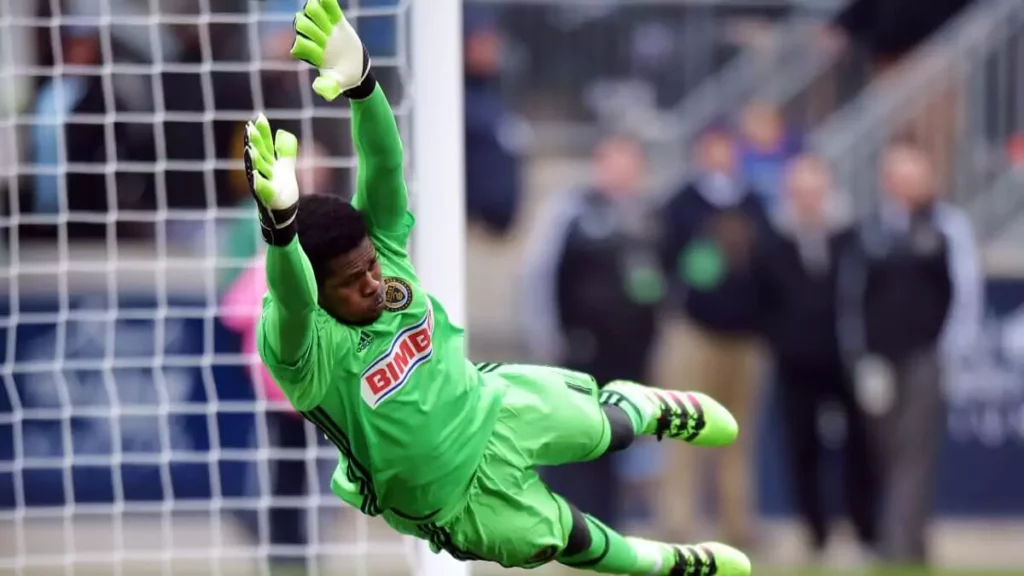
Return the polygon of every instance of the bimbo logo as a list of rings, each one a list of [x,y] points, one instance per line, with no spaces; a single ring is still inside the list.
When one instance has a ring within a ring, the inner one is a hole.
[[[376,408],[383,401],[406,384],[413,371],[432,356],[432,341],[433,319],[432,308],[428,307],[425,317],[417,323],[403,330],[395,338],[387,351],[371,363],[361,376],[361,392],[363,400],[372,408]]]

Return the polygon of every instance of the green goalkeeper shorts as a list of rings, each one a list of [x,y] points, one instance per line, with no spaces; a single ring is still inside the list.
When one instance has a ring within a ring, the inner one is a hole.
[[[435,550],[445,550],[458,559],[494,561],[506,567],[534,567],[551,561],[566,544],[572,521],[566,501],[551,492],[540,478],[535,467],[591,460],[601,455],[609,443],[610,429],[598,400],[596,382],[589,375],[557,368],[521,365],[498,365],[489,372],[484,368],[486,384],[506,386],[502,409],[478,470],[468,489],[464,505],[436,523],[417,524],[385,512],[387,522],[400,532],[427,539]]]

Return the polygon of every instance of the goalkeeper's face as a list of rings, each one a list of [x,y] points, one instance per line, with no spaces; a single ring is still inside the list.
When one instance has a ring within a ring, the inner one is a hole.
[[[356,248],[334,259],[330,265],[330,275],[326,280],[320,295],[321,307],[339,321],[347,325],[363,326],[371,324],[381,316],[384,308],[384,294],[381,269],[375,248],[367,237]]]

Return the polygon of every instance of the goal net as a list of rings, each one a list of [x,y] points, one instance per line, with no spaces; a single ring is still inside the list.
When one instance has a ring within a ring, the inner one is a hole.
[[[422,573],[419,547],[332,498],[328,489],[336,451],[263,385],[250,337],[259,305],[259,290],[244,292],[261,247],[240,164],[241,127],[257,109],[301,138],[300,180],[304,190],[350,194],[354,167],[346,103],[326,104],[312,97],[310,72],[287,58],[292,17],[301,0],[0,0],[0,574],[277,574],[334,573],[356,576]],[[412,100],[408,72],[409,0],[342,0],[372,53],[376,69],[407,132]]]

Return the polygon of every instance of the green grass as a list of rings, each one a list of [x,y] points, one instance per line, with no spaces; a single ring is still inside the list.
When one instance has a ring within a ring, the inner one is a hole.
[[[788,569],[775,567],[760,569],[755,564],[753,576],[1020,576],[1021,571],[971,570],[929,570],[911,569],[859,570],[839,570],[820,568],[796,568]],[[496,566],[474,565],[472,576],[584,576],[593,572],[575,571],[558,566],[547,567],[536,570],[506,570]],[[75,569],[75,576],[110,576],[113,572],[109,569],[89,567]],[[370,569],[367,576],[410,576],[409,571],[390,567],[383,570]],[[34,576],[62,576],[66,574],[62,567],[58,569],[29,569],[24,574]],[[175,571],[175,576],[207,575],[215,574],[208,569]],[[126,576],[161,575],[160,570],[123,571]],[[286,571],[274,572],[273,576],[293,576]],[[14,575],[13,571],[0,570],[0,576]],[[233,576],[234,573],[229,568],[223,572]],[[331,572],[322,576],[337,576]],[[339,576],[352,576],[348,574]]]
[[[769,567],[761,569],[755,564],[752,576],[1012,576],[1018,576],[1022,573],[1018,570],[955,570],[935,569],[931,570],[910,568],[863,569],[842,570],[838,569],[797,567],[793,568]],[[524,576],[567,576],[592,574],[588,572],[576,571],[560,567],[551,567],[533,571],[517,570],[505,570],[498,568],[491,568],[482,565],[474,568],[473,576],[503,576],[507,575]]]
[[[966,570],[953,570],[935,569],[931,570],[908,568],[850,570],[824,569],[820,568],[810,569],[806,568],[792,569],[773,568],[758,571],[755,566],[754,574],[758,576],[887,576],[1008,576],[1012,574],[1019,574],[1019,571],[1000,571],[982,570],[978,571]]]

